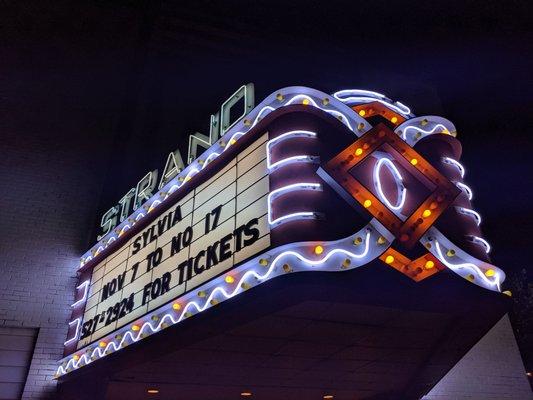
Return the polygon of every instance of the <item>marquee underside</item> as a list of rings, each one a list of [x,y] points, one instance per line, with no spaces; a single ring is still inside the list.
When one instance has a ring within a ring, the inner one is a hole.
[[[375,261],[366,266],[353,271],[333,272],[292,273],[265,283],[215,307],[79,370],[60,378],[61,399],[146,399],[149,387],[160,390],[155,398],[181,398],[191,400],[219,399],[239,399],[242,392],[251,392],[254,400],[273,399],[320,399],[327,394],[335,395],[335,400],[352,399],[418,399],[430,390],[501,317],[506,311],[509,299],[497,293],[474,286],[450,271],[444,272],[417,283],[379,261]]]

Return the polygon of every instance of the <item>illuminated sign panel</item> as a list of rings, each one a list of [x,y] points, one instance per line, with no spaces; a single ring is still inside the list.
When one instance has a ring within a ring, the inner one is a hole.
[[[115,252],[94,267],[77,347],[81,347],[107,334],[186,292],[191,290],[269,246],[270,242],[267,218],[267,200],[269,189],[266,160],[266,135],[263,135],[224,167],[221,171],[189,193]]]
[[[288,87],[273,93],[252,110],[250,104],[253,93],[241,88],[223,107],[220,116],[212,116],[212,125],[221,119],[224,125],[209,136],[198,136],[190,142],[210,144],[209,148],[182,169],[167,160],[158,192],[148,195],[155,185],[155,178],[149,174],[139,182],[145,201],[128,216],[103,221],[104,234],[94,246],[80,258],[79,279],[65,347],[65,358],[60,360],[56,376],[62,376],[181,322],[272,279],[295,272],[352,270],[375,262],[383,263],[412,280],[420,282],[446,269],[483,288],[498,292],[506,275],[487,257],[490,247],[479,230],[480,216],[471,205],[472,191],[463,181],[466,171],[459,161],[461,150],[452,122],[437,116],[415,117],[409,108],[378,93],[364,90],[346,90],[330,95],[306,87]],[[228,109],[247,94],[246,111],[238,121],[230,122]]]

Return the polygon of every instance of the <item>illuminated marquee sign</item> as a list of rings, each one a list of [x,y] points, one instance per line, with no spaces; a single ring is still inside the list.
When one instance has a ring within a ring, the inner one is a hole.
[[[266,170],[265,135],[224,167],[221,171],[189,193],[145,228],[134,235],[119,250],[97,264],[93,269],[78,344],[78,348],[98,339],[122,325],[129,322],[209,280],[261,250],[269,246],[269,226],[267,222],[267,197],[269,186]]]
[[[289,87],[274,93],[232,124],[222,111],[220,136],[209,138],[210,147],[181,171],[168,175],[168,161],[158,192],[150,196],[134,212],[106,232],[95,246],[82,257],[79,270],[80,279],[65,348],[65,358],[60,360],[56,376],[64,375],[163,330],[256,286],[289,273],[308,271],[346,271],[374,262],[382,262],[417,282],[447,269],[488,290],[499,291],[505,275],[500,269],[490,264],[487,254],[491,249],[479,230],[481,218],[471,205],[472,191],[463,181],[465,170],[458,160],[461,152],[453,124],[443,118],[432,116],[415,117],[407,106],[378,93],[362,90],[343,90],[331,96],[316,90],[302,87]],[[240,98],[234,95],[227,104],[232,107]]]

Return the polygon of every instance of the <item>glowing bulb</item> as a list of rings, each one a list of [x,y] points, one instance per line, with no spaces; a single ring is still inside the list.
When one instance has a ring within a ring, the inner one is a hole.
[[[358,236],[358,237],[355,238],[353,242],[356,245],[360,244],[361,242],[362,244],[362,238]]]
[[[357,148],[355,152],[356,157],[357,156],[359,156],[363,153],[363,149],[361,148]]]
[[[394,262],[395,259],[392,255],[388,255],[385,260],[386,264],[392,264],[390,263]]]
[[[314,253],[318,255],[322,254],[324,250],[322,246],[318,245],[314,248]]]
[[[304,98],[302,102],[303,105],[309,105],[310,101],[308,100],[310,99]]]
[[[485,271],[485,274],[487,277],[491,277],[495,275],[495,271],[493,269],[489,269]]]
[[[99,341],[99,346],[103,348],[104,347],[106,346],[106,342],[102,341],[100,343]]]
[[[325,395],[324,394],[323,399],[332,399],[335,397],[332,395]]]
[[[365,117],[366,111],[364,110],[360,110],[359,113],[359,115],[363,117],[364,115]]]
[[[412,158],[410,162],[413,166],[417,165],[418,164],[418,160],[416,158]]]
[[[259,264],[262,266],[267,266],[268,264],[268,260],[267,260],[263,258],[262,257],[259,261]]]
[[[77,354],[75,354],[73,357],[74,360],[77,360],[81,357]]]
[[[173,309],[175,310],[179,310],[181,309],[181,305],[178,303],[174,303],[172,306]]]
[[[229,145],[233,145],[237,142],[236,141],[235,139],[231,139],[229,143],[231,144]]]
[[[392,117],[391,120],[392,123],[396,123],[398,120],[398,118],[396,117]]]
[[[431,210],[427,209],[423,211],[422,216],[425,218],[429,217],[432,213]]]
[[[137,325],[133,325],[131,329],[134,331],[139,331],[140,329],[141,328]]]
[[[363,205],[365,208],[369,208],[372,204],[371,200],[368,199],[364,201]]]
[[[434,268],[435,265],[433,261],[429,260],[425,263],[425,268],[428,269],[430,269]]]
[[[508,290],[504,291],[502,293],[510,297],[512,297],[512,292]]]
[[[151,394],[155,394],[159,393],[159,390],[155,389],[149,389],[148,388],[147,393]]]
[[[225,277],[225,282],[230,284],[234,282],[236,280],[231,276],[229,275]]]
[[[247,397],[252,396],[252,393],[250,392],[242,392],[240,395],[244,397]]]

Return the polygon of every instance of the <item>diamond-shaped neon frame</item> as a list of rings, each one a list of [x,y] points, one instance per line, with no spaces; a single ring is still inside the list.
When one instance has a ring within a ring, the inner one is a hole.
[[[412,248],[421,237],[454,200],[460,194],[460,190],[438,171],[417,152],[384,124],[379,124],[339,153],[326,163],[322,167],[343,189],[369,212],[394,235],[407,248]],[[405,168],[416,177],[421,174],[435,186],[434,190],[428,196],[405,221],[400,220],[386,205],[352,175],[349,171],[378,149],[382,150],[385,144],[391,146],[397,154],[390,153]],[[412,159],[417,159],[416,166],[411,163]],[[430,210],[430,215],[424,216],[426,210]],[[367,205],[369,199],[371,204]]]

